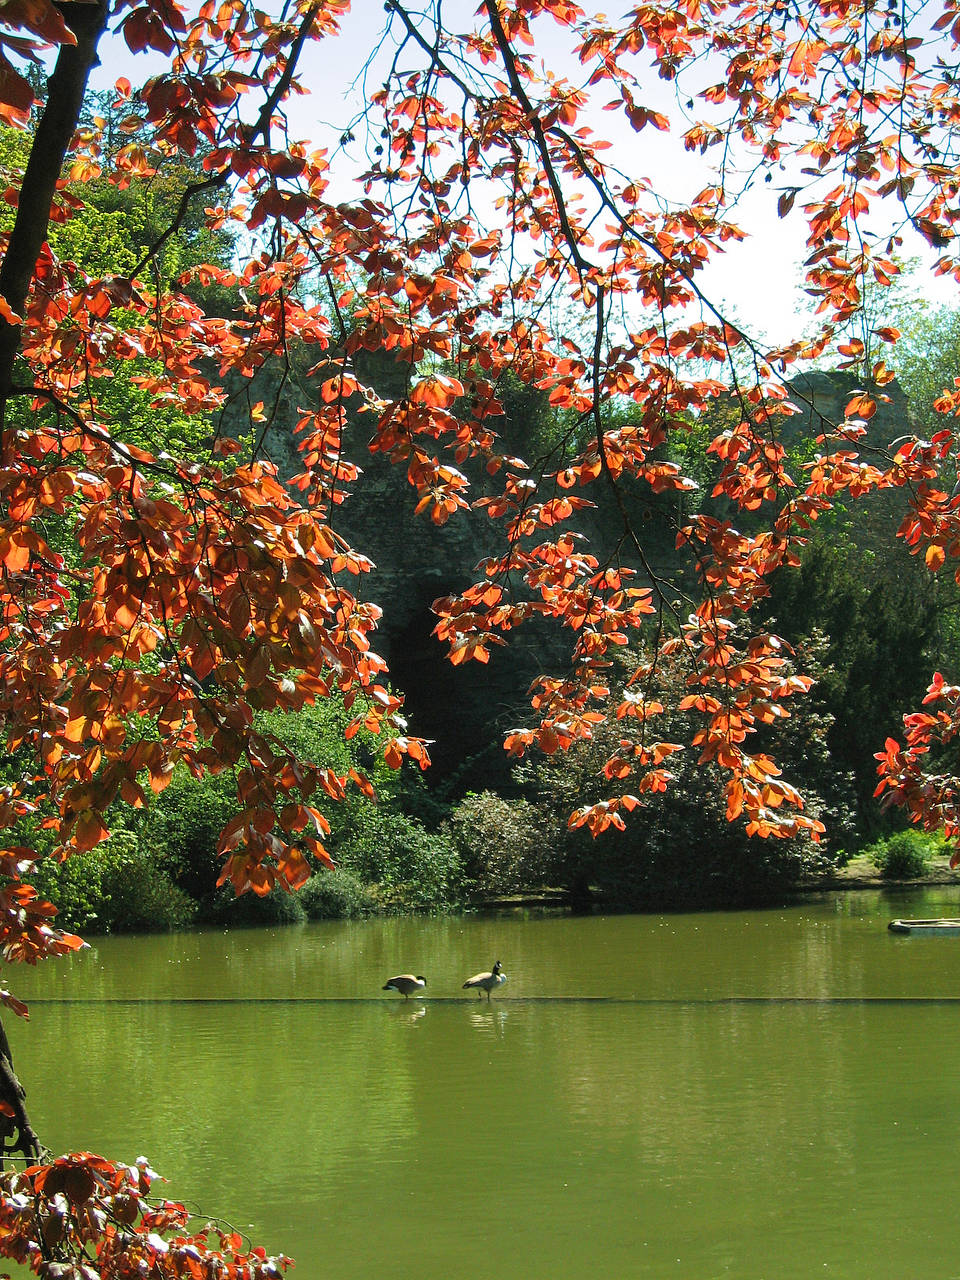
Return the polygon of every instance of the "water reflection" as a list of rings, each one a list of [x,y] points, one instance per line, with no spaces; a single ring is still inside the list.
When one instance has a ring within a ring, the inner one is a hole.
[[[411,1008],[404,1001],[404,1005],[395,1005],[390,1015],[413,1024],[425,1016],[427,1011],[426,1005],[418,1003],[417,1007]]]
[[[502,1038],[504,1034],[508,1015],[508,1011],[504,1009],[484,1008],[486,1009],[470,1011],[469,1021],[473,1028],[482,1033],[496,1035]]]
[[[960,943],[921,944],[887,934],[888,909],[875,897],[771,912],[616,918],[381,921],[258,932],[105,940],[75,962],[13,977],[16,993],[33,999],[30,1023],[9,1028],[40,1136],[57,1149],[101,1149],[128,1160],[147,1153],[174,1195],[246,1224],[268,1247],[293,1253],[306,1280],[328,1272],[353,1280],[384,1270],[397,1280],[439,1280],[451,1274],[517,1280],[603,1276],[808,1280],[813,1272],[875,1280],[954,1273],[960,1225],[942,1212],[942,1186],[952,1184],[960,1135],[960,1081],[940,1064],[960,1013]],[[432,985],[423,1000],[388,1000],[379,988],[398,955],[415,956]],[[489,1003],[460,990],[478,955],[502,955],[511,983]],[[890,1205],[897,1205],[898,1232],[890,1233]],[[896,914],[930,914],[919,903]]]

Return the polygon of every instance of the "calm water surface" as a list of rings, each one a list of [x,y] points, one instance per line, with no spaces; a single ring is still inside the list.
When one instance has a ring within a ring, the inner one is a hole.
[[[866,1280],[945,1280],[960,1276],[960,1221],[952,1206],[960,1169],[960,940],[895,937],[885,927],[893,915],[960,914],[957,892],[940,889],[912,899],[853,893],[783,910],[671,916],[398,920],[102,940],[74,959],[11,976],[15,991],[31,1001],[31,1022],[10,1028],[35,1127],[54,1150],[92,1149],[130,1160],[144,1153],[168,1180],[167,1194],[224,1215],[267,1247],[294,1255],[297,1278],[408,1280],[585,1280],[589,1277],[778,1280],[826,1276]],[[489,1005],[459,988],[463,979],[500,957],[509,978]],[[427,998],[407,1002],[379,988],[391,973],[410,970],[428,976]]]

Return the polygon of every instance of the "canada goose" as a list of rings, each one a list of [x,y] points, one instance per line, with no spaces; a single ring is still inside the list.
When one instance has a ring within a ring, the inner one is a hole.
[[[383,990],[395,990],[406,999],[412,994],[426,987],[426,977],[403,974],[390,978],[383,986]]]
[[[463,984],[463,989],[478,987],[478,998],[482,998],[483,991],[487,991],[488,1001],[491,997],[492,989],[500,985],[506,980],[506,976],[502,971],[501,963],[498,959],[494,965],[492,971],[478,973],[470,978]]]

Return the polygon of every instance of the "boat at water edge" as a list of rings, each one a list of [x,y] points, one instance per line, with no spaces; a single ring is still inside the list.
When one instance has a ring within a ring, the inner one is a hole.
[[[915,935],[954,935],[960,938],[960,918],[932,918],[930,919],[895,919],[889,922],[888,929],[892,932]]]

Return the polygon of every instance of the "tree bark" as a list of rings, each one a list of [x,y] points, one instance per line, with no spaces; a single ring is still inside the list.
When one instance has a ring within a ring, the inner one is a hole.
[[[52,203],[68,149],[79,120],[90,72],[97,62],[97,45],[106,25],[108,10],[107,0],[79,3],[68,1],[61,6],[64,20],[76,36],[77,44],[62,46],[47,86],[47,100],[35,133],[21,188],[16,217],[0,270],[0,293],[14,313],[22,314],[36,265],[47,236]],[[0,1170],[6,1153],[19,1150],[29,1159],[39,1158],[40,1145],[24,1106],[25,1092],[15,1073],[7,1037],[0,1022],[0,1100],[6,1109],[0,1116]],[[0,317],[0,465],[8,466],[12,455],[6,428],[6,411],[12,385],[14,364],[21,344],[21,328]]]
[[[38,259],[47,236],[51,208],[67,151],[78,123],[90,73],[97,62],[97,45],[106,25],[109,10],[106,1],[68,2],[60,6],[65,21],[77,38],[76,45],[62,45],[47,87],[47,100],[36,130],[20,192],[16,218],[0,270],[0,294],[15,313],[22,314]],[[8,466],[10,459],[6,429],[6,409],[12,384],[14,363],[21,344],[21,328],[0,317],[0,464]]]
[[[4,1166],[4,1157],[8,1152],[20,1150],[28,1159],[37,1160],[40,1155],[40,1143],[29,1121],[24,1104],[25,1092],[14,1071],[9,1043],[3,1025],[0,1021],[0,1102],[4,1103],[12,1114],[0,1113],[0,1172]]]

